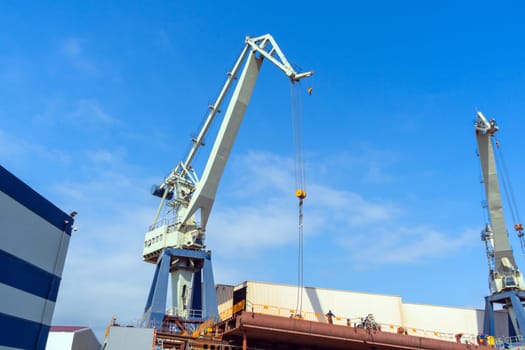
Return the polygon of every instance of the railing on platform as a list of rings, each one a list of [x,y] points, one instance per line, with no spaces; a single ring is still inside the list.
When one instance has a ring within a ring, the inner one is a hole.
[[[219,313],[219,319],[222,321],[232,318],[235,315],[245,310],[246,300],[242,300],[233,306],[226,309]]]
[[[184,309],[180,315],[178,313],[178,309],[176,308],[171,308],[167,310],[166,315],[173,316],[179,316],[183,318],[187,318],[191,319],[198,318],[202,318],[202,310],[196,309]]]
[[[520,350],[525,350],[525,344],[523,336],[519,335],[521,336],[504,337],[495,339],[495,347],[499,349]]]

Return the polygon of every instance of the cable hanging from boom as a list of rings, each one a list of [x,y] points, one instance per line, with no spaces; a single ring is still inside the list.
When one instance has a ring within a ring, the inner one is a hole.
[[[296,313],[296,317],[302,317],[302,300],[304,285],[304,273],[303,262],[304,258],[303,237],[303,202],[306,197],[305,176],[303,161],[303,154],[304,150],[303,141],[302,108],[300,96],[297,91],[297,85],[291,82],[292,110],[293,137],[294,141],[294,163],[295,183],[296,189],[295,194],[299,201],[298,206],[298,272]],[[307,92],[311,95],[311,87]]]
[[[521,224],[521,220],[517,204],[507,168],[503,153],[501,149],[499,140],[494,136],[493,142],[497,151],[495,153],[497,157],[498,162],[496,162],[499,169],[499,173],[501,174],[502,184],[509,209],[511,213],[512,219],[514,224],[514,228],[519,238],[522,251],[522,253],[525,257],[525,235],[523,231],[523,224]]]

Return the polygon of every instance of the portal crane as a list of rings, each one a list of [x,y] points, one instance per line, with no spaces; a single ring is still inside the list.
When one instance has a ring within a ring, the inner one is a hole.
[[[143,324],[159,325],[165,315],[168,284],[168,275],[171,275],[173,312],[174,316],[184,319],[203,321],[218,315],[216,295],[211,264],[211,251],[206,251],[205,240],[206,227],[215,198],[219,183],[235,139],[244,116],[262,63],[264,59],[270,61],[287,75],[292,84],[312,75],[313,72],[298,73],[290,64],[271,35],[267,34],[256,38],[246,37],[245,46],[236,62],[214,104],[210,106],[208,115],[186,158],[175,167],[158,186],[152,187],[152,194],[161,198],[155,217],[145,236],[143,255],[144,260],[157,265],[143,317]],[[221,112],[221,105],[234,84],[234,89],[201,178],[197,174],[193,167],[192,162],[217,114]],[[241,70],[240,79],[236,79]]]
[[[494,154],[494,135],[499,129],[494,119],[489,120],[479,111],[474,125],[476,135],[483,177],[489,221],[481,233],[481,239],[485,242],[489,269],[489,286],[491,294],[485,298],[486,303],[484,325],[484,333],[495,337],[494,310],[494,303],[502,304],[507,309],[510,321],[509,326],[509,335],[525,335],[525,312],[522,304],[525,300],[525,282],[522,274],[518,269],[508,237],[504,216],[501,195],[498,180],[497,169]]]

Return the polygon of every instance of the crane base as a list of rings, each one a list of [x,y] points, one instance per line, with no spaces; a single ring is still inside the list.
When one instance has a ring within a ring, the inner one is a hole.
[[[511,337],[515,337],[522,340],[525,335],[525,311],[523,304],[525,301],[525,291],[510,290],[502,292],[489,296],[485,297],[484,333],[486,334],[496,336],[495,327],[494,304],[502,304],[504,308],[507,308],[509,312],[509,326],[508,335]]]
[[[162,252],[157,261],[157,265],[142,320],[142,325],[152,327],[162,324],[166,311],[168,280],[170,274],[170,270],[173,270],[172,261],[179,259],[183,259],[192,260],[197,267],[193,273],[192,286],[191,304],[184,309],[185,313],[182,317],[192,321],[199,321],[203,322],[208,319],[218,317],[218,307],[212,268],[211,261],[211,252],[205,251],[171,248],[166,248]]]

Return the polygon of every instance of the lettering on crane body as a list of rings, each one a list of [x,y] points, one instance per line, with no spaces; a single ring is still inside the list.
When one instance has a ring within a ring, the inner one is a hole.
[[[144,246],[143,255],[145,259],[153,254],[158,256],[157,251],[162,250],[166,245],[166,241],[168,225],[164,225],[152,230],[147,233],[144,242]]]

